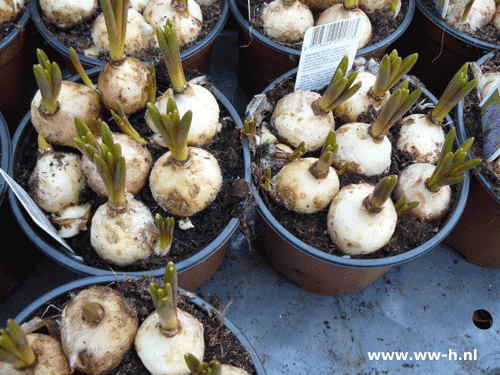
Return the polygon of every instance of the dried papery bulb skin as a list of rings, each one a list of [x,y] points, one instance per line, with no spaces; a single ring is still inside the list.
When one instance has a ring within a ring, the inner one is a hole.
[[[359,71],[356,79],[354,83],[361,82],[362,84],[360,89],[351,97],[334,109],[334,113],[341,123],[345,124],[347,123],[356,122],[361,114],[368,113],[371,107],[378,110],[384,105],[390,96],[390,92],[387,92],[382,98],[376,98],[369,93],[376,80],[376,75],[366,71]]]
[[[289,145],[297,148],[301,142],[305,142],[305,146],[308,151],[314,151],[320,149],[323,145],[329,133],[335,126],[333,114],[330,112],[315,111],[314,104],[322,95],[311,91],[298,90],[279,99],[275,106],[271,119],[271,125],[277,132],[280,139]]]
[[[178,107],[179,115],[182,117],[188,110],[192,111],[193,115],[187,141],[189,146],[201,146],[212,140],[217,133],[219,128],[219,120],[220,108],[214,95],[206,88],[197,84],[188,84],[185,90],[177,90],[169,89],[162,95],[158,99],[155,104],[161,113],[165,113],[169,99],[173,97]],[[145,121],[153,131],[157,132],[156,128],[148,116]]]
[[[493,71],[491,72],[485,72],[484,75],[484,85],[482,88],[480,96],[480,100],[482,100],[488,97],[495,88],[498,87],[500,79],[500,72]],[[500,16],[499,19],[500,21]],[[500,26],[500,22],[499,25]]]
[[[142,14],[133,8],[128,11],[127,19],[128,17],[127,31],[125,39],[125,54],[132,55],[140,52],[155,44],[155,40],[153,28],[146,21]],[[109,52],[110,47],[109,42],[108,33],[105,22],[104,14],[102,12],[95,20],[92,26],[92,38],[94,43],[100,52]]]
[[[358,8],[349,10],[344,7],[344,4],[336,4],[323,11],[316,22],[316,26],[322,25],[334,22],[361,17],[364,19],[362,34],[361,38],[358,45],[358,50],[361,49],[368,44],[372,37],[372,27],[371,22],[367,16],[362,10]]]
[[[437,222],[446,215],[450,208],[452,196],[451,188],[448,186],[443,186],[437,191],[432,191],[427,188],[425,184],[426,180],[432,175],[436,167],[432,165],[424,163],[415,163],[404,169],[400,174],[398,183],[394,191],[396,201],[404,194],[407,201],[418,201],[419,205],[415,208],[409,211],[408,215],[415,217],[426,222]]]
[[[118,109],[116,103],[119,102],[127,115],[135,113],[145,108],[148,101],[148,81],[147,77],[150,70],[148,65],[132,57],[124,57],[123,59],[110,61],[105,64],[99,75],[98,82],[98,86],[102,101],[107,109],[112,109],[118,113]]]
[[[315,213],[321,211],[327,207],[339,189],[339,180],[336,172],[331,166],[328,175],[324,178],[317,178],[313,176],[309,170],[317,160],[316,158],[302,158],[294,161],[286,165],[273,177],[270,192],[271,196],[274,200],[288,209],[303,214]]]
[[[4,0],[0,2],[0,23],[7,22],[11,21],[16,18],[20,11],[23,10],[26,4],[26,0],[16,0],[8,1]]]
[[[152,156],[149,150],[131,137],[122,133],[113,133],[113,140],[121,146],[121,152],[125,159],[126,167],[126,178],[125,187],[126,191],[133,195],[139,193],[146,184],[152,164]],[[108,193],[107,189],[101,177],[93,160],[90,160],[84,152],[81,164],[83,171],[87,177],[89,186],[101,197],[107,197]],[[95,138],[100,145],[102,142],[101,137]]]
[[[156,311],[149,315],[139,328],[135,340],[135,348],[144,365],[152,375],[189,375],[190,371],[184,359],[184,354],[189,352],[201,361],[204,355],[205,346],[203,332],[203,325],[194,317],[181,309],[177,308],[177,317],[181,328],[178,333],[171,337],[161,331],[160,326],[158,312]]]
[[[391,160],[392,145],[386,135],[380,139],[374,139],[369,133],[370,124],[356,122],[343,125],[336,130],[337,140],[339,147],[333,162],[336,169],[340,169],[347,164],[346,172],[360,174],[366,176],[371,176],[380,175],[389,171]]]
[[[177,10],[174,0],[151,0],[146,7],[143,14],[147,22],[151,25],[154,30],[157,27],[164,28],[167,19],[171,20],[176,31],[179,47],[182,47],[198,37],[203,21],[203,16],[200,6],[193,0],[186,0],[187,8],[183,10]]]
[[[158,242],[158,231],[156,224],[152,215],[148,208],[141,202],[129,197],[126,203],[123,207],[116,207],[108,203],[101,205],[96,211],[91,222],[91,245],[99,256],[108,262],[122,266],[129,265],[142,259],[148,258],[152,253]]]
[[[73,27],[84,22],[89,19],[95,14],[98,4],[97,0],[80,0],[76,1],[72,0],[39,0],[39,4],[43,14],[48,20],[59,28],[66,29]]]
[[[363,8],[363,10],[369,14],[372,14],[378,11],[386,12],[391,18],[395,18],[399,14],[401,7],[401,0],[359,0],[359,6]]]
[[[424,114],[414,114],[408,116],[403,119],[402,124],[397,136],[397,148],[415,156],[414,162],[422,163],[435,164],[439,157],[445,138],[445,133],[440,123],[433,122],[429,116]]]
[[[293,1],[275,0],[264,5],[261,16],[263,23],[264,32],[270,38],[282,43],[291,43],[303,40],[305,32],[309,28],[314,26],[314,19],[311,10],[304,4],[297,0]]]
[[[138,325],[135,311],[121,294],[109,287],[103,286],[92,286],[81,291],[64,308],[61,319],[61,341],[72,369],[93,375],[106,374],[120,364],[125,353],[132,347]],[[99,319],[91,321],[85,318],[83,311],[87,304],[91,304],[99,309],[98,313]]]
[[[150,186],[153,197],[158,203],[163,208],[168,212],[183,217],[188,217],[205,209],[216,197],[222,185],[222,176],[219,165],[214,156],[205,150],[200,148],[191,147],[189,150],[189,160],[185,163],[177,163],[172,157],[169,151],[157,160],[151,171],[150,178]]]
[[[460,31],[474,31],[486,26],[492,21],[495,15],[496,5],[495,0],[475,0],[464,20],[463,17],[465,12],[467,12],[466,8],[469,4],[469,0],[454,0],[450,1],[445,19],[448,24]]]
[[[387,244],[395,230],[397,219],[397,213],[393,203],[390,199],[386,200],[381,211],[374,213],[368,211],[364,205],[365,198],[373,192],[374,187],[366,183],[344,186],[333,199],[328,212],[327,221],[328,232],[333,242],[340,248],[343,253],[350,255],[363,255],[372,253],[378,250]]]
[[[76,148],[74,142],[74,138],[78,136],[74,124],[75,117],[79,117],[89,125],[94,123],[97,119],[101,118],[101,103],[99,95],[95,90],[85,85],[70,81],[62,81],[61,89],[58,100],[59,105],[57,110],[53,113],[49,113],[43,109],[41,92],[37,91],[31,103],[31,121],[34,127],[37,132],[42,132],[48,143],[55,145],[61,145]]]
[[[29,179],[29,191],[30,195],[38,206],[45,211],[51,213],[60,215],[68,208],[79,204],[81,194],[86,185],[86,178],[81,167],[81,156],[74,153],[66,152],[56,152],[52,148],[47,152],[40,152],[37,163]]]

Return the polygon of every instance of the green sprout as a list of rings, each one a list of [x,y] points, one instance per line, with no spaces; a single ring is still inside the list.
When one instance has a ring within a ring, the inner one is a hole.
[[[89,77],[87,73],[82,65],[80,60],[79,59],[75,49],[71,46],[69,49],[70,58],[75,69],[79,75],[82,80],[84,84],[90,88],[95,89],[95,85],[94,84]]]
[[[444,91],[434,109],[431,111],[430,116],[433,121],[437,123],[441,123],[454,106],[460,101],[476,86],[477,82],[475,78],[468,82],[468,77],[467,73],[468,69],[468,63],[465,63],[454,76]]]
[[[324,144],[319,157],[317,161],[311,166],[310,171],[316,178],[324,178],[328,175],[330,166],[332,164],[339,146],[336,141],[336,132],[333,130],[331,130]]]
[[[23,331],[19,324],[11,319],[7,319],[7,329],[1,328],[0,331],[0,362],[2,362],[10,364],[17,369],[25,368],[30,366],[36,361],[36,356],[29,344]]]
[[[359,4],[359,0],[343,0],[343,4],[345,9],[348,10],[353,10],[358,8]]]
[[[86,302],[82,307],[82,318],[86,323],[91,324],[96,324],[101,321],[104,315],[104,310],[98,303],[94,302]]]
[[[217,360],[213,360],[209,363],[202,361],[198,360],[195,356],[190,353],[186,353],[184,356],[187,365],[192,375],[222,375],[222,367],[221,363]]]
[[[161,255],[167,255],[171,247],[173,240],[173,235],[175,224],[175,219],[172,217],[168,217],[164,219],[158,212],[155,216],[155,220],[159,231],[159,242],[158,246],[161,250]]]
[[[110,55],[113,60],[119,60],[123,57],[125,49],[125,43],[127,23],[130,0],[99,0],[105,20],[106,27],[108,34],[110,49]]]
[[[409,81],[405,79],[398,88],[390,97],[384,105],[377,118],[371,126],[369,131],[371,136],[375,138],[382,137],[387,134],[396,121],[398,121],[413,105],[418,99],[421,94],[423,89],[419,88],[415,90],[410,94],[408,87]]]
[[[156,74],[155,65],[151,63],[150,70],[147,75],[147,82],[148,98],[148,102],[150,103],[154,103],[156,99],[156,91],[157,87],[156,78]]]
[[[326,90],[317,102],[318,108],[324,112],[328,112],[331,111],[348,99],[358,91],[361,86],[361,82],[352,85],[357,76],[357,72],[353,72],[346,77],[345,75],[348,67],[348,57],[344,56],[338,66]]]
[[[246,118],[243,125],[244,125],[244,131],[247,136],[255,137],[256,136],[257,124],[257,116],[254,116],[252,119],[248,118]]]
[[[42,132],[39,132],[37,138],[38,150],[43,153],[44,152],[49,151],[53,148],[52,147],[46,140]]]
[[[51,63],[45,53],[41,49],[37,49],[38,64],[34,65],[33,69],[35,77],[42,99],[43,108],[49,113],[54,113],[59,107],[58,98],[61,90],[62,82],[62,74],[60,68],[56,62]]]
[[[397,214],[398,217],[402,216],[406,214],[411,210],[415,208],[419,205],[419,201],[415,201],[408,203],[406,203],[406,196],[402,195],[398,201],[394,204]]]
[[[156,28],[156,35],[159,47],[163,57],[174,90],[182,90],[188,85],[185,77],[180,55],[178,40],[174,26],[171,20],[167,19],[163,30],[159,27]]]
[[[289,162],[291,162],[298,159],[306,153],[307,151],[305,144],[305,141],[302,141],[293,152],[289,153],[287,157]]]
[[[118,113],[111,109],[110,111],[115,121],[123,132],[124,133],[130,136],[136,140],[143,145],[145,145],[149,143],[142,137],[140,135],[137,131],[132,125],[129,121],[121,103],[117,102],[116,104]]]
[[[364,203],[365,208],[370,212],[376,213],[381,211],[384,204],[391,195],[397,183],[398,179],[398,175],[390,175],[380,180],[374,188],[374,190],[365,198]]]
[[[170,261],[166,266],[163,286],[153,281],[150,286],[150,292],[154,305],[159,317],[160,325],[162,331],[173,336],[178,332],[179,325],[177,313],[178,282],[176,269],[174,263]]]
[[[263,190],[268,191],[270,190],[271,186],[271,170],[269,167],[266,171],[264,178],[264,182],[260,184],[260,186]]]
[[[381,98],[415,65],[418,57],[417,53],[408,56],[403,60],[398,55],[398,51],[394,50],[388,55],[386,55],[382,58],[375,82],[370,90],[370,94],[377,98]]]
[[[76,145],[88,158],[94,162],[107,190],[108,194],[109,203],[113,205],[125,204],[126,200],[125,184],[126,178],[126,168],[125,159],[122,154],[120,144],[114,143],[111,131],[106,123],[99,119],[98,124],[100,123],[102,143],[99,145],[94,135],[81,118],[75,117],[75,124],[79,137],[74,139]]]
[[[188,133],[190,128],[192,117],[192,111],[188,110],[181,119],[174,99],[170,97],[167,103],[166,113],[160,113],[156,106],[151,103],[147,103],[147,110],[154,124],[167,145],[171,153],[173,158],[176,162],[183,163],[187,161],[189,157],[187,142]]]
[[[446,137],[442,147],[442,150],[433,173],[425,182],[427,188],[431,191],[438,191],[441,187],[457,183],[461,181],[466,177],[465,172],[475,167],[481,162],[481,158],[477,158],[464,161],[467,155],[467,153],[473,144],[474,138],[472,137],[467,140],[454,152],[452,152],[452,147],[456,132],[455,128],[451,128]]]

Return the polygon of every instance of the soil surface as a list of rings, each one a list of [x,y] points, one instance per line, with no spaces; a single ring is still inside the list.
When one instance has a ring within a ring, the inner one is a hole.
[[[383,12],[376,12],[372,14],[366,13],[372,25],[372,37],[369,43],[362,48],[365,48],[386,38],[396,30],[403,21],[408,11],[408,1],[402,1],[401,9],[399,15],[394,19],[390,19],[385,16]],[[263,29],[260,15],[264,4],[268,2],[267,0],[251,0],[251,20],[250,24],[263,35],[266,35]],[[236,0],[239,9],[244,18],[248,19],[248,2],[245,0]],[[302,41],[291,44],[277,42],[283,45],[300,51],[302,48]],[[314,21],[316,22],[322,12],[313,11]]]
[[[3,41],[17,26],[17,25],[24,14],[26,8],[22,8],[24,9],[20,10],[15,19],[12,20],[12,21],[0,23],[0,41]]]
[[[478,157],[482,159],[484,142],[482,130],[480,102],[477,95],[477,91],[473,90],[470,94],[465,97],[463,101],[463,117],[465,130],[468,137],[474,137],[474,142],[469,152],[472,158]],[[500,196],[500,175],[496,173],[493,164],[493,163],[483,160],[472,172],[476,174],[482,174],[492,185],[492,189],[494,193]],[[489,59],[480,66],[483,72],[500,70],[500,53],[495,53],[493,58]],[[469,70],[470,78],[473,78],[470,72]]]
[[[204,334],[205,346],[204,361],[209,362],[214,359],[218,359],[221,363],[241,367],[253,375],[256,374],[253,362],[249,353],[233,332],[224,326],[224,316],[225,308],[229,308],[212,303],[213,309],[208,311],[191,302],[189,298],[181,293],[178,300],[178,307],[196,317],[204,325]],[[145,320],[148,315],[154,311],[154,306],[149,291],[149,286],[152,281],[160,282],[148,276],[142,276],[135,279],[129,278],[105,285],[116,290],[124,296],[136,312],[139,325]],[[42,306],[31,317],[38,316],[55,324],[48,324],[52,327],[58,327],[61,313],[66,304],[78,293],[79,289],[64,294]],[[133,346],[125,355],[120,365],[107,375],[150,375],[142,363]],[[44,327],[39,333],[48,333]],[[58,337],[57,329],[51,333]],[[76,370],[75,375],[82,374]]]
[[[215,199],[208,208],[191,217],[194,228],[186,230],[180,230],[176,224],[174,232],[174,240],[168,256],[153,256],[144,261],[128,266],[115,266],[106,262],[96,254],[90,243],[90,229],[67,240],[68,245],[79,255],[83,258],[85,264],[91,267],[119,272],[124,271],[142,271],[163,268],[169,260],[177,263],[197,253],[213,240],[227,225],[232,218],[242,218],[246,209],[245,203],[249,193],[248,185],[244,180],[244,167],[241,131],[235,127],[235,123],[224,106],[219,100],[221,129],[213,140],[202,147],[213,154],[218,161],[223,175],[223,186]],[[19,170],[17,181],[25,190],[29,191],[28,180],[36,162],[36,132],[32,131],[30,139],[26,143],[20,165],[13,166]],[[146,186],[134,197],[148,206],[153,215],[160,213],[164,218],[172,215],[164,211],[153,198],[147,181]],[[129,121],[145,139],[153,133],[144,122],[145,109],[129,117]],[[166,68],[161,64],[156,68],[157,76],[158,96],[165,92],[170,85]],[[90,202],[92,206],[92,215],[99,206],[107,202],[107,198],[100,198],[88,187],[82,195],[81,200]],[[153,164],[167,149],[147,145],[153,156]],[[102,116],[113,131],[120,131],[109,113]],[[186,72],[186,80],[198,76],[197,72]],[[61,151],[79,151],[54,147]],[[177,223],[180,218],[174,216]],[[207,87],[211,88],[210,82]]]
[[[495,27],[492,23],[491,23],[483,27],[473,31],[467,30],[462,31],[463,33],[472,37],[483,41],[491,44],[500,45],[500,33]],[[441,18],[436,9],[434,0],[420,0],[422,4],[428,8],[432,13]]]
[[[327,231],[327,218],[328,208],[318,213],[305,215],[292,212],[277,204],[260,188],[260,195],[268,208],[277,221],[281,224],[293,235],[305,243],[326,253],[338,256],[345,256],[332,241]],[[388,257],[404,253],[421,245],[433,237],[448,220],[449,214],[435,224],[426,223],[406,215],[399,217],[395,231],[389,243],[379,250],[371,254],[360,256],[352,256],[352,258],[369,259]],[[401,119],[391,129],[388,136],[392,144],[393,152],[391,166],[388,173],[380,176],[372,177],[365,177],[354,174],[344,174],[339,176],[340,188],[353,183],[366,182],[374,185],[385,176],[396,174],[413,162],[413,158],[407,153],[396,150],[396,135],[401,125]],[[282,82],[274,89],[265,93],[272,108],[279,99],[293,90],[295,76]],[[267,146],[260,146],[252,156],[252,171],[254,182],[258,187],[263,181],[263,173],[259,166],[260,158],[267,153]],[[427,109],[414,106],[405,116],[414,113],[427,113]],[[458,186],[452,185],[453,194],[452,205],[458,196]],[[263,121],[269,124],[272,110],[264,114]],[[373,117],[367,116],[357,121],[372,123]],[[273,177],[278,171],[278,167],[271,172]],[[303,155],[318,157],[318,153]],[[342,125],[336,120],[335,129]],[[423,94],[418,102],[425,98]],[[426,103],[432,103],[427,98]]]
[[[84,51],[94,44],[92,38],[91,32],[93,22],[101,12],[101,8],[99,6],[95,15],[87,21],[66,30],[59,28],[48,21],[41,10],[37,0],[38,10],[44,24],[53,36],[61,43],[67,47],[72,47],[80,54],[85,55]],[[222,13],[224,4],[224,0],[216,0],[211,6],[200,6],[203,17],[203,23],[198,37],[194,40],[188,43],[181,48],[181,53],[187,49],[193,46],[210,33],[218,22]],[[142,61],[152,61],[156,63],[164,60],[158,47],[151,47],[132,56]],[[110,57],[109,53],[101,53],[98,57],[99,60],[108,61]]]

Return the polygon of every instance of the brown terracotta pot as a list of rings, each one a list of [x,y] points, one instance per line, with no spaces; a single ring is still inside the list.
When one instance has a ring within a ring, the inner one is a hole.
[[[464,256],[469,261],[476,264],[487,267],[500,267],[500,246],[497,239],[500,238],[500,197],[493,189],[492,183],[481,173],[476,172],[472,174],[469,197],[462,216],[448,236],[442,241],[450,245]],[[456,108],[457,126],[457,134],[461,142],[464,142],[469,136],[464,124],[464,117],[463,102],[459,102]],[[475,62],[479,65],[487,58],[494,55],[492,52]]]
[[[261,92],[275,79],[285,73],[298,66],[300,58],[301,51],[280,44],[263,35],[250,25],[247,15],[242,14],[238,7],[238,0],[229,0],[229,4],[230,10],[237,22],[239,35],[241,37],[239,54],[240,60],[240,76],[243,83],[244,81],[244,90],[250,95],[254,95]],[[415,5],[415,0],[409,0],[408,10],[402,23],[389,37],[379,42],[363,48],[358,51],[357,55],[367,58],[375,58],[379,59],[383,57],[387,50],[401,35],[409,25],[414,13]]]
[[[223,29],[229,14],[229,7],[227,3],[224,3],[221,15],[212,31],[195,45],[181,52],[181,58],[184,68],[191,71],[196,71],[205,72],[206,70],[209,56],[216,38]],[[67,67],[72,71],[72,74],[76,74],[69,56],[69,48],[56,39],[47,28],[43,20],[41,11],[38,0],[30,0],[30,6],[32,18],[38,30],[51,48],[60,54]],[[105,65],[103,61],[78,54],[80,60],[85,69],[90,69],[94,67]],[[44,51],[49,54],[48,51]]]
[[[12,190],[9,190],[9,201],[13,214],[24,233],[46,256],[67,268],[81,275],[111,275],[118,272],[129,275],[150,274],[154,276],[161,276],[166,271],[164,267],[156,269],[141,271],[117,271],[108,266],[101,268],[87,264],[81,257],[69,251],[50,236],[37,225],[26,211]],[[229,241],[239,226],[240,220],[236,217],[231,217],[224,228],[203,249],[186,259],[176,263],[179,285],[186,290],[193,290],[211,277],[224,259]],[[25,140],[36,136],[34,128],[31,123],[31,111],[29,111],[23,119],[12,139],[13,151],[12,162],[12,177],[16,180],[20,173],[20,161],[27,143]],[[214,95],[218,98],[234,120],[237,126],[242,126],[241,120],[235,109],[224,95],[214,88]],[[250,183],[250,170],[248,145],[244,143],[242,151],[245,165],[244,170],[244,180]],[[101,68],[97,67],[88,71],[88,75],[91,79],[96,77]],[[73,76],[67,80],[78,80],[79,76]]]
[[[26,41],[29,34],[29,27],[30,13],[28,5],[17,25],[0,44],[0,88],[0,110],[5,120],[9,126],[20,120],[25,112],[29,109],[30,99],[35,90],[35,81],[30,61],[33,61],[29,55],[31,49],[31,44]]]
[[[440,230],[429,240],[416,248],[405,253],[389,257],[373,259],[356,259],[328,254],[307,244],[290,233],[270,212],[255,186],[251,189],[258,204],[255,226],[256,240],[256,249],[269,263],[276,270],[282,274],[288,279],[308,291],[323,294],[342,294],[355,292],[364,288],[372,283],[395,265],[404,263],[421,256],[439,245],[452,229],[460,218],[466,204],[469,187],[469,177],[459,185],[458,195],[454,202],[446,220],[442,225]],[[276,80],[274,84],[268,86],[265,91],[269,90],[286,78],[297,73],[296,68]],[[428,90],[424,89],[422,94],[436,104],[437,100]],[[447,115],[447,120],[453,125],[451,118]]]

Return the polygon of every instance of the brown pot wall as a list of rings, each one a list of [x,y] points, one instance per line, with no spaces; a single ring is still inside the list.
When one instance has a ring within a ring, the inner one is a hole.
[[[471,262],[482,266],[493,267],[500,267],[500,244],[498,240],[500,237],[500,208],[498,203],[484,187],[476,177],[472,174],[468,200],[461,218],[453,229],[443,242],[452,246],[466,257]]]
[[[256,244],[257,250],[270,264],[276,270],[305,290],[316,293],[332,295],[351,293],[359,290],[371,284],[392,267],[388,266],[368,268],[360,268],[339,266],[313,256],[292,245],[275,230],[270,225],[259,211],[255,222],[257,235]]]

